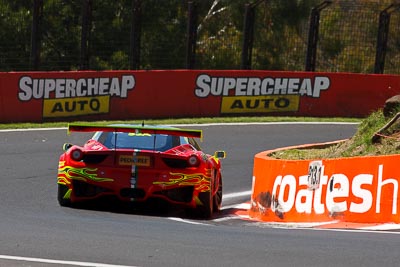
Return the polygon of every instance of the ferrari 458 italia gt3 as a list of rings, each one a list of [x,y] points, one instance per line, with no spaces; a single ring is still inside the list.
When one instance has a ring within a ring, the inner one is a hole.
[[[77,203],[106,196],[116,196],[120,201],[143,202],[152,198],[162,199],[172,204],[181,205],[193,211],[199,216],[206,218],[210,218],[214,212],[220,210],[222,198],[222,180],[220,159],[225,157],[225,151],[216,151],[213,156],[203,152],[194,138],[202,138],[202,130],[182,129],[164,126],[122,125],[107,125],[101,126],[70,124],[67,131],[96,132],[83,146],[64,144],[64,153],[60,156],[58,171],[58,201],[61,206],[71,206]]]

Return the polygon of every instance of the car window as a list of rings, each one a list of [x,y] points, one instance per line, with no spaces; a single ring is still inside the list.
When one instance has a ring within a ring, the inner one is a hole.
[[[191,144],[195,149],[200,151],[201,149],[199,145],[194,138],[186,138],[189,144]]]

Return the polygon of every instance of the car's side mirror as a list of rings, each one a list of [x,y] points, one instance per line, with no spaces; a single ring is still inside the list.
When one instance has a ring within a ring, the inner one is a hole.
[[[65,150],[65,152],[74,145],[70,144],[72,143],[65,143],[62,148],[64,152]]]
[[[224,151],[217,151],[214,153],[214,157],[217,158],[222,159],[226,157],[226,152]]]

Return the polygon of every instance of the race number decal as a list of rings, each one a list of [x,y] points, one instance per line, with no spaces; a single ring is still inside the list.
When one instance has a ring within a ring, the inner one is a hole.
[[[322,172],[322,161],[311,161],[309,165],[308,175],[307,179],[308,183],[308,189],[311,190],[315,190],[319,188],[320,184],[320,180]]]

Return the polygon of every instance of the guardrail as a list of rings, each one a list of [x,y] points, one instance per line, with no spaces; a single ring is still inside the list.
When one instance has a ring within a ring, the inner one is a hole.
[[[400,77],[395,75],[376,75],[341,73],[295,72],[271,71],[174,70],[160,71],[114,71],[34,72],[18,72],[0,73],[0,122],[27,122],[93,120],[119,120],[190,117],[209,117],[251,115],[310,116],[317,117],[363,117],[382,107],[387,99],[400,92]]]
[[[253,189],[249,213],[250,217],[269,222],[325,222],[335,220],[346,222],[365,223],[384,223],[391,222],[400,223],[399,210],[400,199],[399,192],[400,173],[398,167],[400,155],[353,157],[349,158],[305,160],[286,160],[276,159],[269,156],[272,152],[288,148],[282,148],[274,150],[261,152],[254,157]],[[299,146],[295,148],[316,148],[336,143],[329,143]]]

